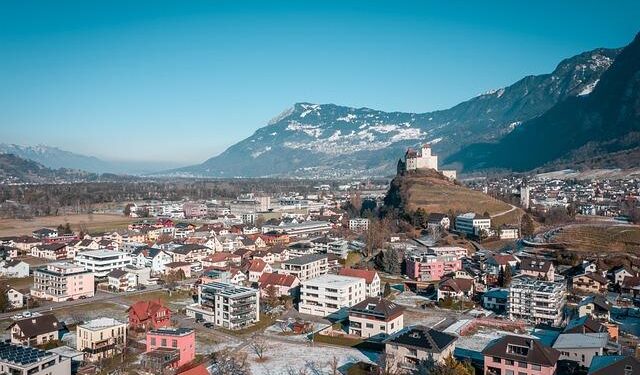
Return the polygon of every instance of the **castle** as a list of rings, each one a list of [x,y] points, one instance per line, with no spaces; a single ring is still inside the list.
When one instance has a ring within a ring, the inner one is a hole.
[[[433,154],[429,144],[423,144],[419,152],[411,148],[406,151],[405,156],[404,164],[403,166],[405,171],[408,171],[424,169],[432,169],[438,172],[438,156]],[[441,170],[440,172],[446,177],[452,180],[456,179],[456,170]]]

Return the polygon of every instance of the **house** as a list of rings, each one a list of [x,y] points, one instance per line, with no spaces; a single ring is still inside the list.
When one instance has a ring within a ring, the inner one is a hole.
[[[614,374],[629,375],[640,375],[640,360],[632,356],[614,355],[610,355],[606,356],[593,356],[587,375],[610,375]]]
[[[506,335],[489,344],[482,352],[484,359],[484,374],[492,375],[505,374],[540,375],[552,375],[556,374],[558,360],[560,356],[560,352],[541,343],[541,341],[530,337],[510,335]]]
[[[474,280],[465,278],[448,278],[443,280],[438,284],[437,291],[437,300],[439,301],[448,298],[456,300],[466,299],[470,299],[473,295],[474,291]]]
[[[608,348],[609,340],[608,332],[601,333],[566,333],[560,334],[554,343],[553,348],[560,352],[560,359],[573,361],[585,367],[589,367],[594,356],[598,356],[612,354],[620,354],[618,346],[612,350]]]
[[[327,274],[301,282],[300,303],[298,309],[300,313],[325,317],[337,311],[342,308],[350,307],[362,301],[366,298],[365,285],[365,279],[354,277]]]
[[[63,327],[56,317],[51,314],[46,314],[42,315],[36,315],[15,321],[8,326],[7,330],[9,330],[11,335],[11,343],[19,345],[32,346],[42,345],[51,341],[55,341],[59,339],[59,332]]]
[[[127,341],[127,323],[121,322],[112,318],[103,317],[88,321],[77,326],[76,337],[76,350],[85,352],[85,358],[87,361],[94,362],[107,358],[113,357],[117,353],[124,352]]]
[[[42,229],[35,230],[31,233],[33,237],[38,239],[53,238],[58,236],[58,232],[56,229],[44,228],[40,228]]]
[[[549,281],[554,281],[555,268],[552,262],[550,261],[532,258],[524,258],[520,263],[520,273],[525,275],[538,278]]]
[[[249,282],[253,283],[257,283],[264,272],[271,273],[273,270],[270,265],[264,261],[260,259],[254,259],[250,261],[249,266],[247,271],[248,277]]]
[[[500,313],[502,313],[506,311],[509,293],[508,289],[500,288],[492,288],[483,295],[482,304],[485,309],[491,310]]]
[[[132,263],[132,259],[131,254],[115,250],[102,249],[96,250],[83,251],[77,254],[73,262],[84,267],[88,270],[94,273],[95,277],[100,278],[106,277],[108,273],[116,269],[121,269]]]
[[[380,278],[378,274],[375,270],[359,269],[346,267],[339,270],[338,274],[342,276],[346,276],[363,278],[365,281],[365,289],[367,297],[376,297],[380,296],[381,292],[381,283]]]
[[[177,261],[179,262],[173,262],[165,264],[165,270],[164,275],[179,275],[181,272],[185,278],[191,278],[191,268],[192,264],[187,262],[183,262]]]
[[[29,264],[23,261],[15,259],[5,261],[0,262],[0,275],[7,278],[23,278],[29,276]]]
[[[498,275],[500,271],[504,271],[508,265],[513,271],[520,262],[519,258],[511,254],[496,254],[488,256],[485,262],[485,265],[487,273],[495,275]]]
[[[11,309],[15,309],[22,308],[25,304],[29,291],[28,289],[24,289],[18,290],[13,288],[9,288],[6,293],[8,303]]]
[[[218,252],[208,256],[201,261],[203,267],[213,267],[221,269],[226,268],[231,264],[239,264],[242,259],[240,255],[235,255],[234,253],[226,252]]]
[[[108,284],[109,289],[119,292],[125,292],[135,290],[137,286],[137,278],[135,274],[129,272],[122,269],[117,269],[112,271],[107,274]]]
[[[94,274],[83,267],[69,262],[55,262],[34,270],[34,282],[30,293],[34,297],[58,302],[82,298],[93,297],[95,292],[94,279]]]
[[[75,256],[75,249],[71,248],[64,243],[52,243],[50,244],[43,244],[35,246],[31,248],[31,255],[34,257],[52,260],[56,260],[73,259]]]
[[[518,227],[502,225],[498,230],[498,235],[499,239],[504,240],[518,239],[519,237],[519,231]]]
[[[629,271],[626,267],[622,266],[617,266],[613,268],[608,272],[608,273],[611,278],[615,284],[620,285],[621,285],[625,278],[628,277],[634,277],[637,275],[633,272]]]
[[[590,293],[601,293],[606,292],[608,285],[608,280],[604,277],[597,273],[587,273],[582,275],[574,276],[572,280],[572,291],[592,294]]]
[[[406,273],[409,278],[419,281],[433,281],[442,279],[445,275],[462,269],[462,262],[454,255],[436,255],[429,253],[423,253],[419,254],[413,254],[406,257]]]
[[[195,331],[191,328],[174,328],[166,327],[148,331],[146,335],[146,346],[145,355],[154,352],[159,352],[166,354],[175,351],[178,356],[170,356],[175,359],[164,364],[157,373],[161,373],[166,369],[177,369],[192,362],[195,358]]]
[[[173,261],[173,257],[167,252],[163,250],[154,248],[149,248],[146,256],[149,263],[150,261],[151,273],[156,275],[165,273],[165,266]]]
[[[387,358],[386,362],[387,370],[391,373],[395,373],[412,372],[421,361],[429,360],[437,363],[442,363],[445,358],[452,356],[457,338],[456,336],[430,328],[422,326],[415,326],[404,329],[385,341],[385,353]]]
[[[299,295],[300,285],[300,281],[296,276],[291,275],[272,273],[265,272],[259,277],[258,284],[263,298],[269,295],[269,291],[271,287],[275,288],[275,296],[279,297],[287,295],[297,299]]]
[[[214,325],[233,330],[249,327],[260,320],[259,312],[260,298],[260,294],[259,290],[251,288],[239,286],[230,283],[216,282],[212,282],[204,285],[200,285],[198,291],[198,303],[187,306],[186,311],[187,316],[203,320],[214,323]]]
[[[588,296],[582,299],[578,305],[578,316],[580,317],[591,316],[597,319],[600,319],[608,321],[610,318],[610,313],[612,306],[610,302],[605,298],[601,295],[591,295],[593,296]]]
[[[18,345],[12,343],[0,342],[0,369],[5,373],[10,374],[47,375],[66,375],[71,374],[71,360],[56,353],[26,346]]]
[[[327,274],[329,269],[328,255],[324,254],[312,254],[289,259],[283,262],[278,273],[289,274],[297,277],[301,282]]]
[[[214,251],[203,245],[193,244],[186,244],[172,250],[173,260],[175,262],[197,262],[201,261]]]
[[[365,338],[374,337],[379,337],[384,338],[402,330],[404,326],[404,308],[401,306],[380,297],[369,297],[349,309],[349,334]]]
[[[138,331],[146,331],[150,329],[157,329],[170,326],[171,320],[171,310],[163,305],[160,301],[139,301],[127,308],[129,328]]]
[[[450,220],[447,214],[440,213],[430,213],[427,218],[427,228],[440,228],[446,230],[450,229]]]
[[[576,318],[569,321],[566,326],[562,333],[603,333],[608,332],[608,328],[603,324],[589,316],[585,316],[580,318]]]

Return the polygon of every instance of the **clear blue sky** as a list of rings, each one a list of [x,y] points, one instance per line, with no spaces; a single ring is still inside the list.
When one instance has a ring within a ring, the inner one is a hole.
[[[249,135],[286,108],[299,101],[369,107],[381,110],[422,112],[450,107],[479,93],[510,84],[526,75],[550,72],[561,59],[597,47],[622,47],[640,30],[640,1],[425,1],[418,2],[332,1],[249,2],[241,1],[40,1],[3,1],[0,10],[0,142],[27,144],[41,143],[109,159],[146,160],[174,160],[185,163],[200,162]]]

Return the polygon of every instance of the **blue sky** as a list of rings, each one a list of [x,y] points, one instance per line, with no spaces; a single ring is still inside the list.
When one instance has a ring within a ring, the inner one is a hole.
[[[422,112],[446,108],[490,89],[507,85],[527,75],[550,72],[561,59],[596,47],[618,47],[627,44],[640,29],[640,1],[605,2],[601,1],[420,1],[287,1],[40,1],[3,1],[0,15],[0,142],[27,144],[41,143],[108,159],[133,160],[171,160],[186,164],[202,161],[247,136],[297,101],[371,107],[380,110]]]

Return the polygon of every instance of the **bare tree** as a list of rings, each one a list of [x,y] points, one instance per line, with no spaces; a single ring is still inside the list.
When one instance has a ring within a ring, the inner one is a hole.
[[[239,351],[232,351],[228,349],[223,349],[223,350],[213,353],[212,358],[214,373],[221,375],[250,375],[251,373],[247,359],[245,354]]]
[[[264,359],[264,355],[267,350],[268,346],[267,342],[260,336],[256,334],[252,336],[251,340],[250,345],[249,345],[253,352],[255,353],[259,360],[263,360]]]

